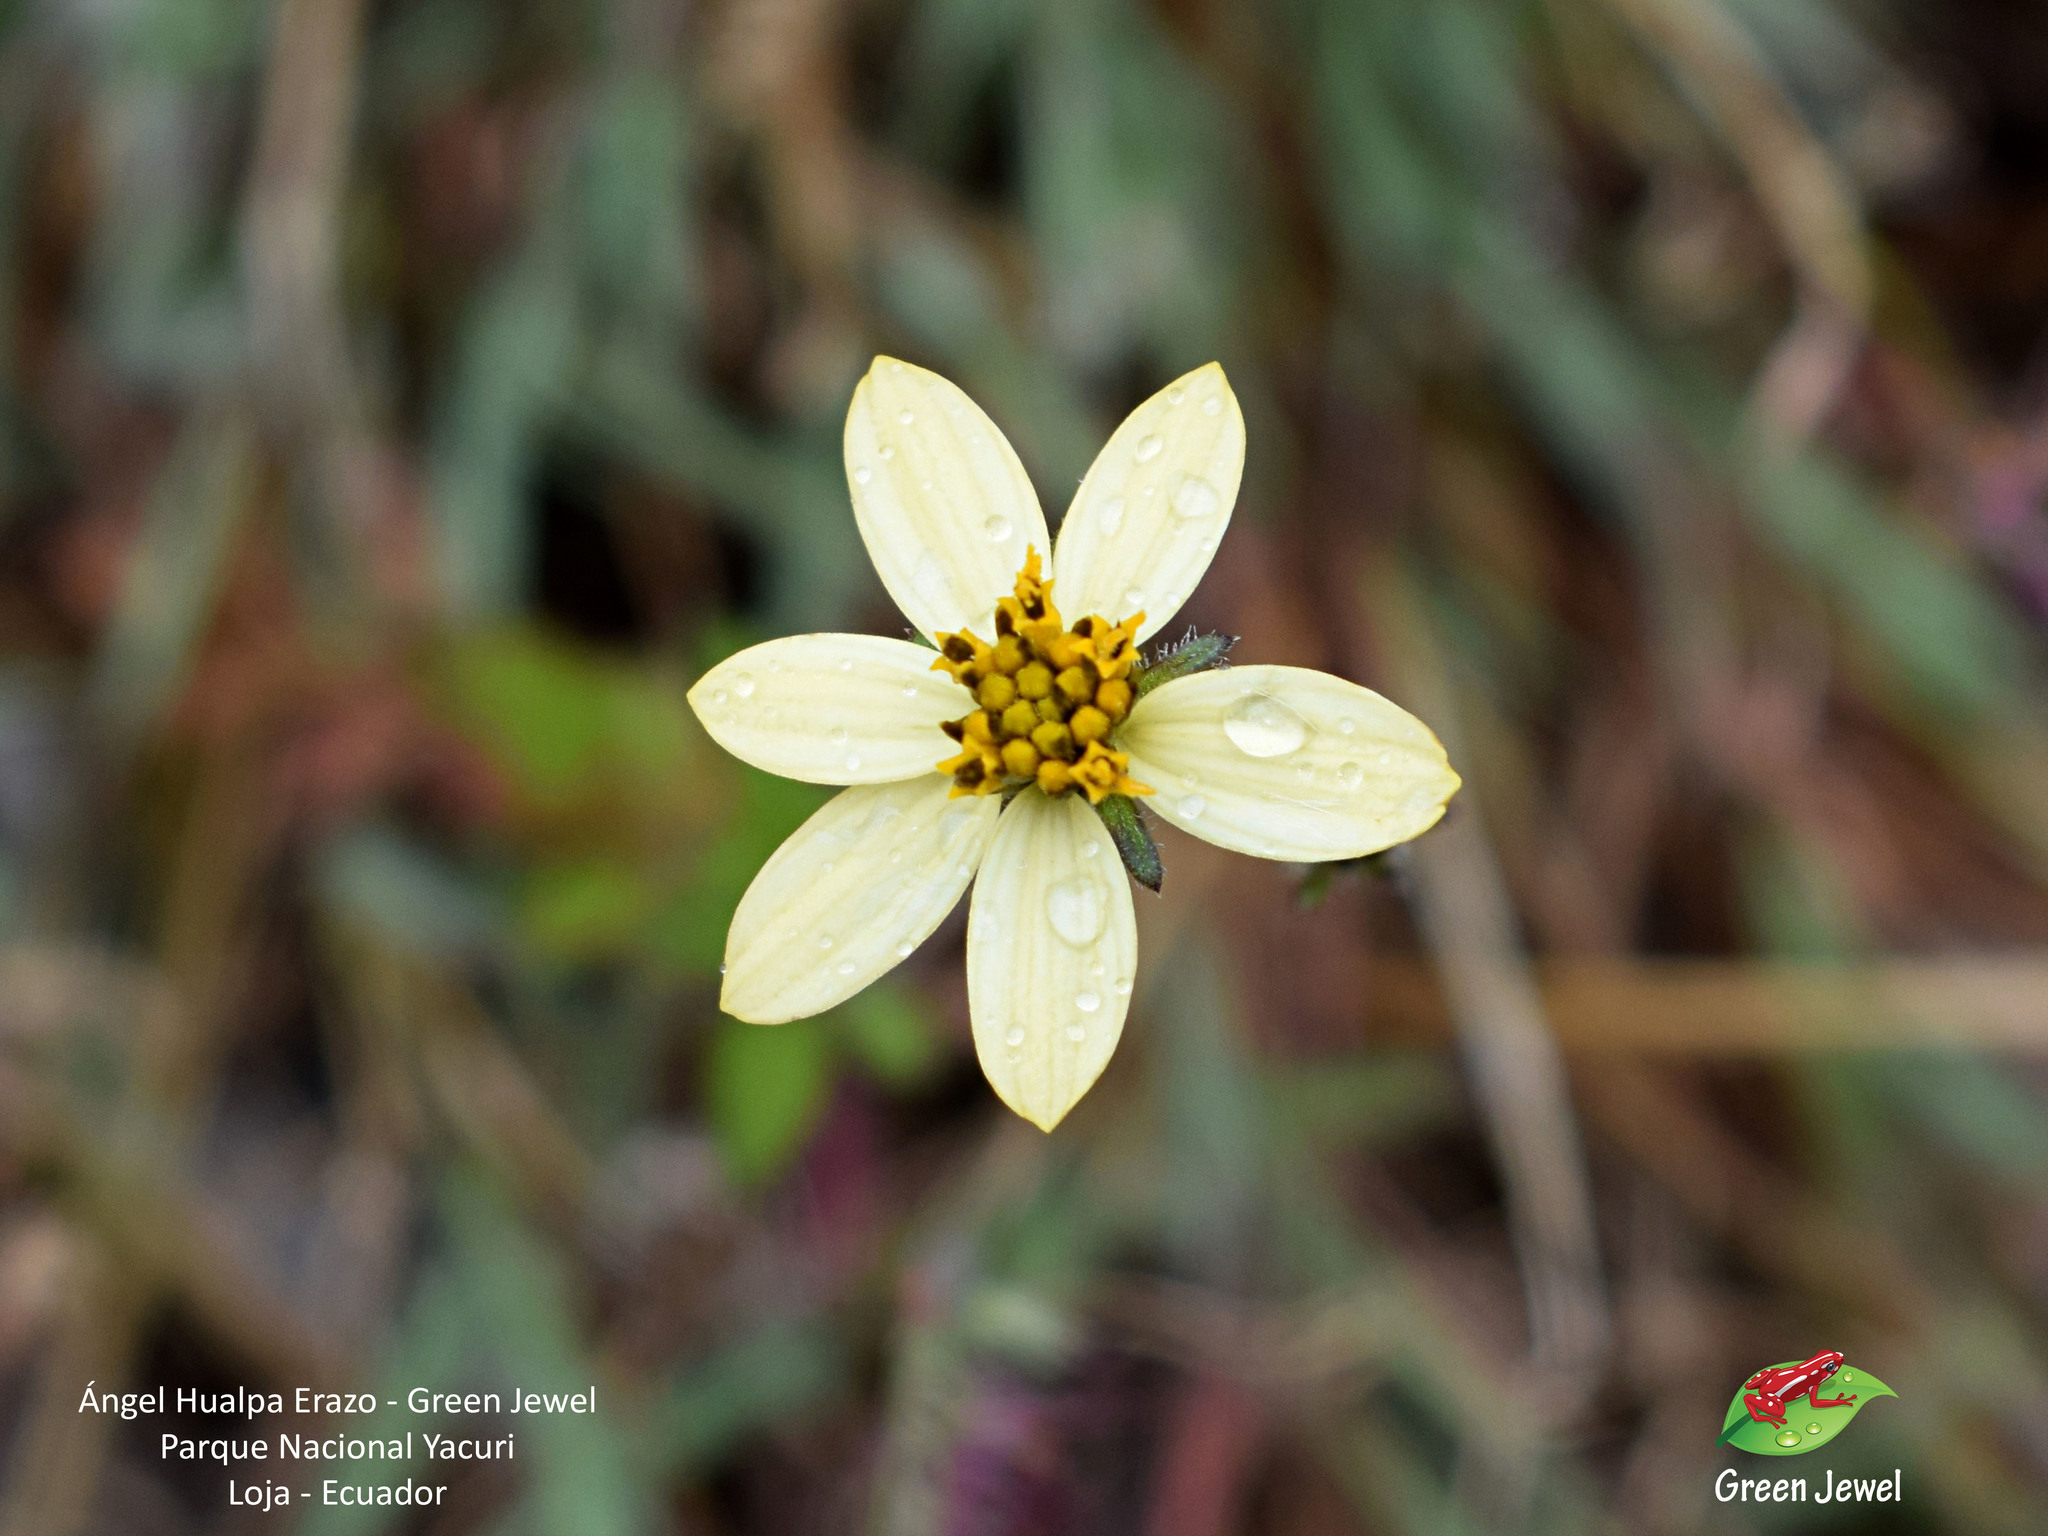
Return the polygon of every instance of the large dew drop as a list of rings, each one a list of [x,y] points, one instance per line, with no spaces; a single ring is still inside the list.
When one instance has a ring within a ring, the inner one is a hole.
[[[1802,1438],[1796,1431],[1788,1430],[1775,1437],[1776,1444],[1782,1447],[1790,1448],[1798,1446],[1801,1442]]]
[[[1185,476],[1172,494],[1171,507],[1180,518],[1191,520],[1206,518],[1214,514],[1221,507],[1221,497],[1208,481],[1196,476]]]
[[[1134,456],[1137,462],[1144,463],[1156,458],[1163,450],[1164,445],[1162,436],[1154,434],[1145,437],[1137,445]]]
[[[1007,518],[999,514],[988,516],[983,525],[985,535],[992,543],[1006,543],[1013,533],[1012,525]]]
[[[1239,750],[1254,758],[1273,758],[1287,755],[1300,749],[1307,737],[1308,726],[1299,714],[1269,695],[1254,693],[1243,697],[1226,713],[1224,724],[1225,734]]]
[[[1057,883],[1048,890],[1046,897],[1047,917],[1058,937],[1075,948],[1083,948],[1093,942],[1102,931],[1105,912],[1104,893],[1100,883],[1082,877]]]

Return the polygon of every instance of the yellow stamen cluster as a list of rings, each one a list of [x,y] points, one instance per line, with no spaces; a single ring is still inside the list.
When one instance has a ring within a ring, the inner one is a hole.
[[[1129,756],[1108,746],[1115,728],[1127,717],[1135,697],[1129,674],[1137,658],[1135,639],[1142,612],[1113,625],[1099,615],[1081,618],[1068,630],[1050,596],[1051,582],[1040,580],[1041,560],[1034,547],[1017,578],[1013,595],[997,603],[994,645],[966,632],[936,636],[941,654],[932,669],[946,671],[973,694],[979,707],[943,728],[964,750],[937,767],[954,778],[953,795],[981,795],[1032,782],[1050,796],[1078,788],[1095,804],[1111,794],[1150,794],[1152,790],[1128,777]]]

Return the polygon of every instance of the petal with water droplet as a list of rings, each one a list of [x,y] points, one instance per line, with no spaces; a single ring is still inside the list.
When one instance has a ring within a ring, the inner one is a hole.
[[[1147,638],[1168,624],[1203,576],[1236,502],[1245,449],[1243,417],[1220,366],[1213,363],[1188,374],[1137,407],[1105,444],[1068,509],[1057,544],[1059,583],[1054,595],[1063,612],[1125,618],[1129,591],[1142,593],[1146,619],[1138,638]],[[1181,400],[1217,401],[1215,412],[1191,409],[1175,400],[1177,390]],[[1192,527],[1200,529],[1200,537],[1180,536]]]
[[[689,692],[689,702],[714,741],[745,762],[779,776],[820,784],[884,783],[932,774],[937,763],[956,749],[938,727],[972,708],[971,697],[945,673],[932,671],[933,652],[910,642],[874,636],[818,634],[785,638],[750,647],[712,668]]]
[[[1054,799],[1028,788],[1004,814],[985,858],[970,906],[967,960],[970,1007],[978,1056],[989,1081],[1006,1104],[1042,1129],[1051,1130],[1096,1080],[1116,1047],[1129,1001],[1123,993],[1103,997],[1098,975],[1128,976],[1135,971],[1136,931],[1130,888],[1102,822],[1078,794]]]
[[[833,798],[787,839],[757,874],[738,906],[728,937],[721,1008],[746,1022],[769,1024],[810,1016],[841,1003],[899,964],[951,911],[980,863],[999,822],[1000,804],[995,796],[949,799],[950,782],[936,773],[896,784],[856,786]]]
[[[1146,804],[1166,820],[1205,840],[1243,853],[1292,862],[1317,862],[1362,856],[1412,838],[1436,823],[1460,783],[1439,742],[1422,722],[1369,689],[1318,671],[1256,664],[1196,674],[1164,684],[1139,701],[1116,743],[1131,754],[1130,775],[1153,786],[1200,783],[1200,796],[1153,795]]]
[[[1028,546],[1036,546],[1052,575],[1051,544],[1042,510],[1023,466],[1002,433],[959,388],[934,372],[879,357],[854,392],[843,440],[857,524],[883,584],[909,620],[927,636],[971,627],[988,638],[994,602],[1010,591]],[[855,471],[870,468],[866,482]]]

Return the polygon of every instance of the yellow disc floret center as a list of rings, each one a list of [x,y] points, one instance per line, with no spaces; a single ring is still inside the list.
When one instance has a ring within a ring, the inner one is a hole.
[[[1150,794],[1151,789],[1128,778],[1128,755],[1112,748],[1115,730],[1127,717],[1135,697],[1130,675],[1137,658],[1135,638],[1143,612],[1115,624],[1096,614],[1081,619],[1068,629],[1051,600],[1052,582],[1041,579],[1041,560],[1033,547],[1015,582],[1014,595],[998,601],[993,645],[968,632],[936,635],[941,655],[932,669],[947,671],[973,695],[977,708],[942,727],[963,749],[937,767],[954,779],[953,795],[986,794],[1034,783],[1049,796],[1079,788],[1093,804],[1112,794]]]

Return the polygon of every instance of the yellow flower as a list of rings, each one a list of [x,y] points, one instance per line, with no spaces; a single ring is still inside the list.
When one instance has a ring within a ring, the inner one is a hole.
[[[1194,673],[1139,694],[1133,683],[1136,648],[1170,620],[1205,572],[1235,505],[1246,440],[1241,412],[1219,365],[1191,372],[1136,408],[1102,450],[1070,505],[1055,546],[1027,476],[1003,434],[954,384],[906,363],[879,357],[854,394],[843,441],[857,524],[887,591],[940,654],[908,641],[840,633],[798,636],[751,647],[713,668],[688,695],[706,729],[727,751],[772,774],[848,787],[795,832],[762,868],[740,903],[729,934],[721,1006],[741,1020],[769,1025],[815,1014],[844,1001],[913,953],[975,881],[966,947],[976,1052],[992,1087],[1013,1110],[1049,1131],[1095,1081],[1116,1048],[1136,975],[1136,935],[1129,879],[1094,804],[1112,793],[1142,795],[1164,820],[1230,850],[1293,863],[1355,858],[1412,838],[1435,823],[1460,782],[1426,726],[1370,690],[1314,670],[1251,665]]]

